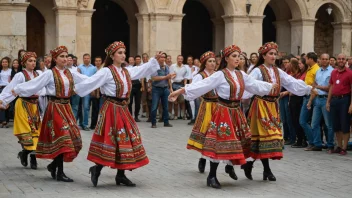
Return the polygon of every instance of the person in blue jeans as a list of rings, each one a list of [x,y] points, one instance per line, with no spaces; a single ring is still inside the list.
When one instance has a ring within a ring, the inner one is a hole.
[[[329,81],[333,70],[332,66],[329,66],[329,54],[322,54],[320,57],[320,66],[321,68],[317,71],[315,79],[315,83],[313,85],[318,92],[318,94],[315,99],[313,106],[313,111],[312,120],[311,124],[312,128],[313,147],[309,147],[304,150],[309,151],[322,151],[321,128],[321,118],[323,117],[325,124],[327,128],[327,139],[328,153],[332,153],[334,149],[334,134],[332,126],[332,120],[330,112],[328,112],[326,108],[326,104],[328,96],[329,86]],[[310,108],[313,97],[311,97],[310,101],[307,105],[308,108]]]
[[[172,92],[171,79],[177,74],[170,74],[169,69],[168,67],[164,65],[165,60],[168,54],[164,53],[163,53],[158,61],[160,66],[160,69],[155,73],[151,76],[152,81],[152,101],[151,116],[152,128],[156,128],[156,115],[159,103],[159,101],[161,101],[163,112],[162,118],[164,122],[164,127],[171,127],[173,126],[169,123],[168,104],[168,97],[170,93],[171,90]]]
[[[89,77],[93,76],[97,71],[97,68],[91,64],[90,65],[91,60],[91,56],[88,54],[84,54],[83,57],[83,61],[84,63],[78,66],[78,72]],[[91,99],[90,101],[90,96],[88,93],[88,95],[82,98],[83,99],[82,104],[83,102],[83,124],[82,129],[88,131],[90,130],[88,126],[88,121],[90,109]]]

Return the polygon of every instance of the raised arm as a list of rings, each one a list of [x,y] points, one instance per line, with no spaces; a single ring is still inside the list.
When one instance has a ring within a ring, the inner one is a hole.
[[[22,73],[17,73],[12,80],[3,90],[0,95],[0,101],[2,101],[3,108],[4,107],[5,107],[10,103],[17,97],[12,94],[12,92],[13,88],[17,85],[21,83],[25,82],[25,81],[24,77]]]
[[[288,91],[293,94],[298,96],[302,96],[310,94],[312,87],[306,84],[304,81],[296,79],[280,69],[279,68],[279,72],[281,81],[281,85]]]
[[[136,80],[142,78],[144,78],[154,73],[158,70],[160,69],[159,63],[158,62],[155,58],[151,58],[148,62],[140,66],[136,67],[127,68],[127,69],[129,72],[130,76],[132,80]]]
[[[218,71],[209,77],[199,81],[191,84],[187,84],[185,87],[185,98],[190,101],[191,101],[218,87],[221,83],[223,83],[225,79],[224,75],[222,71]]]
[[[92,76],[77,84],[75,84],[75,93],[82,97],[83,97],[89,94],[93,91],[102,86],[110,79],[112,78],[111,73],[109,69],[105,67],[105,68],[100,69],[99,71]]]
[[[45,72],[40,75],[37,77],[29,81],[16,85],[13,90],[18,95],[25,97],[29,97],[37,93],[42,90],[45,86],[49,84],[52,79],[53,81],[53,74],[51,70],[46,72]]]
[[[254,78],[242,71],[241,71],[242,73],[245,85],[245,91],[250,93],[253,94],[261,96],[268,95],[272,89],[273,88],[273,84],[259,80],[258,80]],[[243,98],[247,99],[246,97]]]

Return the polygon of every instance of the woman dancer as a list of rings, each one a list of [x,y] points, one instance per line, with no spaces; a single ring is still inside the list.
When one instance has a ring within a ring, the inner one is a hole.
[[[64,46],[59,46],[50,52],[52,56],[51,69],[43,73],[34,79],[30,81],[17,85],[14,89],[13,92],[23,97],[28,97],[45,87],[46,93],[49,97],[49,102],[42,121],[41,130],[37,147],[36,154],[36,158],[54,159],[52,163],[47,166],[48,171],[50,172],[53,179],[57,179],[57,181],[69,182],[73,182],[72,178],[67,177],[63,171],[63,162],[72,162],[77,156],[82,147],[80,131],[77,125],[70,106],[69,99],[73,93],[74,84],[84,80],[89,77],[76,73],[71,73],[65,66],[67,62],[68,52],[67,48]]]
[[[30,167],[33,169],[37,169],[37,163],[35,155],[35,151],[37,146],[41,123],[39,115],[38,102],[38,93],[28,97],[19,97],[16,102],[15,106],[14,127],[14,134],[18,139],[21,145],[23,150],[18,153],[18,158],[20,158],[21,163],[25,168],[28,164],[28,156],[30,153]],[[17,85],[21,83],[29,81],[33,79],[39,75],[34,70],[36,63],[36,54],[33,52],[29,52],[21,51],[19,59],[24,68],[21,72],[16,74],[12,80],[6,87],[0,95],[0,102],[4,108],[17,98],[12,94],[12,89]]]
[[[239,59],[241,51],[239,47],[235,45],[227,46],[223,51],[223,55],[219,69],[220,70],[207,78],[198,82],[187,86],[170,94],[169,100],[174,101],[180,94],[184,94],[186,98],[191,100],[200,96],[214,89],[215,89],[219,97],[214,113],[211,119],[209,128],[200,143],[204,146],[199,150],[201,154],[210,159],[210,172],[207,181],[207,185],[216,188],[222,188],[216,177],[216,171],[220,160],[230,160],[233,165],[241,165],[246,163],[245,157],[249,157],[250,138],[251,134],[246,119],[240,107],[240,101],[245,90],[254,93],[261,95],[266,95],[278,88],[277,86],[269,83],[258,81],[250,77],[242,71],[237,70],[239,63]]]
[[[157,71],[160,67],[157,61],[163,53],[159,52],[154,58],[152,58],[145,64],[139,67],[134,67],[127,69],[122,67],[126,57],[126,48],[123,42],[114,42],[108,46],[105,51],[107,55],[104,64],[104,68],[100,69],[96,74],[76,86],[76,93],[81,96],[87,95],[99,87],[105,95],[105,101],[99,113],[98,120],[91,142],[87,159],[97,164],[89,168],[91,175],[91,180],[94,186],[97,186],[98,180],[103,166],[107,166],[118,169],[115,179],[117,185],[123,184],[127,186],[136,186],[125,175],[125,170],[132,170],[143,166],[149,163],[142,141],[140,133],[136,123],[128,110],[129,97],[131,92],[131,80],[134,80],[147,77]]]
[[[251,153],[252,158],[261,160],[264,167],[263,180],[276,181],[275,177],[271,171],[268,159],[281,159],[283,156],[282,152],[283,144],[283,140],[277,100],[278,100],[280,92],[280,88],[264,96],[254,95],[249,111],[248,117],[250,128],[252,134]],[[310,94],[312,87],[308,86],[302,81],[294,78],[275,66],[275,62],[278,51],[278,47],[276,43],[270,42],[261,46],[258,52],[260,53],[259,60],[250,73],[250,76],[257,80],[277,84],[281,87],[282,86],[291,93],[301,96],[303,95]]]

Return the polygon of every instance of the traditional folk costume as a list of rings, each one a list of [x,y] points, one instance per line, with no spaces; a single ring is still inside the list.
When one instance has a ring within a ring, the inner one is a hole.
[[[28,97],[45,87],[46,93],[49,97],[49,102],[43,118],[36,154],[37,158],[54,159],[52,163],[48,165],[48,171],[51,172],[51,176],[59,181],[71,182],[74,181],[66,176],[63,171],[63,162],[72,162],[77,156],[82,147],[82,142],[79,128],[73,115],[69,100],[70,96],[73,94],[74,84],[84,80],[89,77],[76,73],[72,73],[67,69],[60,70],[58,67],[54,67],[33,80],[17,85],[14,89],[15,93],[23,96]],[[61,46],[51,51],[52,57],[54,58],[58,57],[61,53],[66,52],[67,54],[67,47]],[[58,168],[57,175],[56,172],[56,168]]]
[[[213,114],[218,100],[218,97],[215,91],[216,90],[212,90],[202,96],[201,97],[201,102],[199,107],[198,114],[189,139],[188,138],[187,149],[196,150],[202,152],[205,135],[210,125],[209,124],[211,120]],[[192,83],[195,83],[204,79],[210,76],[211,74],[205,70],[200,72],[193,77]],[[215,58],[215,53],[208,51],[201,56],[200,61],[202,65],[205,62],[210,58]],[[199,160],[198,166],[199,172],[204,173],[206,163],[206,159],[202,156]]]
[[[31,153],[30,158],[30,165],[32,169],[37,169],[37,163],[34,151],[35,152],[37,148],[38,139],[40,132],[41,123],[39,114],[38,101],[38,95],[46,91],[42,89],[37,91],[35,95],[24,97],[20,96],[16,101],[15,105],[14,126],[14,134],[18,139],[21,145],[23,150],[18,153],[18,158],[20,158],[22,165],[26,167],[28,164],[28,154]],[[0,100],[2,101],[2,105],[5,107],[17,98],[12,93],[12,89],[17,85],[31,80],[37,77],[38,73],[35,71],[29,71],[25,69],[20,72],[16,74],[10,83],[8,84],[0,95]],[[29,58],[37,58],[36,54],[33,52],[23,52],[19,60],[20,60],[23,66],[26,62]]]
[[[160,67],[156,59],[152,58],[149,62],[139,67],[133,67],[128,69],[111,65],[107,65],[101,69],[94,75],[80,84],[76,85],[76,93],[81,96],[87,95],[99,87],[105,95],[105,101],[102,106],[99,113],[98,120],[91,142],[87,159],[97,164],[97,165],[90,168],[92,183],[96,187],[101,170],[104,166],[119,169],[115,179],[117,186],[121,183],[130,186],[136,186],[125,176],[124,171],[136,169],[150,163],[142,143],[142,138],[136,123],[128,109],[129,98],[131,91],[131,80],[143,78],[156,72]],[[105,50],[108,57],[113,56],[118,49],[123,48],[125,49],[125,45],[121,42],[114,42]]]
[[[255,159],[261,159],[264,166],[264,179],[265,181],[268,177],[270,181],[276,181],[276,179],[271,172],[268,159],[281,159],[283,156],[282,149],[284,145],[281,128],[281,122],[279,114],[278,102],[277,102],[280,92],[280,88],[269,94],[262,96],[255,95],[252,100],[249,111],[248,117],[250,128],[252,134],[251,157]],[[290,92],[296,95],[302,96],[310,93],[311,87],[306,85],[303,81],[296,79],[274,66],[267,66],[263,64],[253,69],[249,75],[257,80],[276,84],[285,88]],[[273,49],[278,50],[277,44],[271,42],[266,44],[259,49],[259,54],[262,56]]]
[[[209,77],[194,84],[186,85],[185,90],[185,97],[190,100],[192,100],[214,89],[215,89],[219,97],[219,100],[216,106],[216,108],[209,124],[210,125],[203,138],[201,141],[202,149],[200,150],[201,154],[210,159],[211,163],[210,172],[207,181],[208,186],[211,186],[215,188],[220,188],[220,184],[217,180],[216,175],[216,170],[220,160],[229,160],[234,165],[241,165],[246,163],[246,158],[249,157],[249,150],[251,134],[245,117],[240,107],[240,101],[245,90],[251,93],[255,93],[259,95],[266,95],[272,90],[272,84],[255,80],[243,72],[238,70],[231,71],[227,67],[215,73]],[[233,52],[241,52],[240,48],[234,45],[224,48],[224,56],[226,57],[230,56]]]

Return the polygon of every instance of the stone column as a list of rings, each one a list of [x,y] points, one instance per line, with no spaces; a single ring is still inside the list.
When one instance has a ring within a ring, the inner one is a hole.
[[[257,52],[259,48],[262,44],[262,28],[263,16],[257,16],[235,15],[227,15],[223,16],[225,23],[225,46],[235,44],[239,46],[243,51],[249,54],[253,52]]]
[[[334,28],[334,34],[333,51],[333,55],[338,55],[339,53],[343,53],[350,57],[351,53],[351,36],[352,24],[349,22],[344,22],[342,23],[334,23],[332,24]]]
[[[298,45],[300,49],[300,54],[304,53],[313,52],[314,50],[314,31],[315,23],[316,19],[300,19],[296,20],[290,20],[291,26],[291,51],[294,55],[298,53]]]
[[[13,58],[17,58],[19,49],[26,49],[27,44],[26,41],[26,10],[30,3],[0,3],[0,18],[2,19],[0,31],[0,57],[8,56],[13,59]]]
[[[172,58],[175,62],[177,55],[181,54],[182,34],[182,19],[184,15],[182,14],[158,13],[150,14],[150,32],[149,39],[150,37],[149,46],[149,53],[152,57],[156,52],[161,50],[172,56]]]
[[[213,51],[217,54],[224,48],[225,38],[225,24],[223,19],[221,18],[213,18],[215,19],[211,19],[213,23],[213,33],[214,31],[213,40]]]
[[[140,13],[136,14],[136,15],[138,23],[138,29],[137,54],[148,53],[149,55],[150,41],[150,23],[149,14],[138,14]]]
[[[57,45],[61,46],[62,45],[67,47],[70,54],[71,53],[76,54],[77,48],[76,42],[77,43],[76,37],[80,35],[77,35],[77,22],[76,24],[77,19],[76,14],[77,16],[77,7],[56,7],[52,9],[55,11],[56,19],[56,40]],[[80,58],[82,57],[77,57]]]
[[[92,23],[91,19],[93,14],[95,10],[81,9],[80,8],[77,12],[76,25],[76,46],[76,50],[75,54],[78,58],[78,62],[83,62],[83,54],[87,53],[91,54],[91,43],[92,31],[91,29]],[[92,59],[93,61],[93,56]]]
[[[288,54],[292,53],[296,54],[298,52],[291,52],[291,26],[289,21],[287,20],[280,20],[282,21],[277,21],[275,22],[276,30],[276,41],[279,46],[279,51],[282,52],[286,52],[286,54]]]

